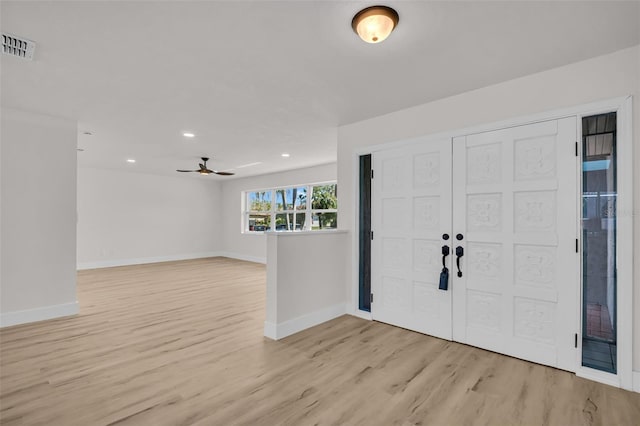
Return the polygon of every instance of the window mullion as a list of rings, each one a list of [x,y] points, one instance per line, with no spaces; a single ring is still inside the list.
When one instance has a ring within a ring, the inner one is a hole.
[[[249,224],[250,220],[249,219],[250,215],[249,210],[250,209],[249,200],[251,192],[246,191],[244,194],[243,207],[242,205],[243,211],[243,221],[242,232],[249,232],[250,228]]]
[[[312,220],[311,207],[312,189],[313,189],[311,185],[307,185],[306,189],[308,194],[306,198],[306,221],[305,219],[306,226],[306,230],[311,231],[312,229]]]
[[[271,218],[270,231],[275,231],[276,229],[276,207],[277,203],[276,194],[276,190],[275,188],[271,190]]]

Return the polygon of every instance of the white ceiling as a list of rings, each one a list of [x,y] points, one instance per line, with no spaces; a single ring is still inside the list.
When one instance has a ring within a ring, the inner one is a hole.
[[[342,125],[640,44],[640,2],[438,2],[384,1],[398,11],[401,20],[395,32],[383,44],[371,45],[360,41],[349,26],[353,15],[362,8],[378,2],[324,1],[236,1],[110,2],[86,1],[66,2],[2,1],[0,6],[2,30],[36,41],[37,46],[33,63],[2,54],[1,99],[3,106],[73,118],[79,121],[79,165],[176,175],[175,168],[194,168],[203,154],[214,158],[209,165],[218,170],[233,169],[240,177],[336,161],[336,127]],[[191,141],[181,136],[187,129],[198,135]],[[286,160],[279,155],[285,151],[292,155]],[[136,158],[137,164],[126,163],[126,158]],[[229,179],[210,175],[207,179]]]

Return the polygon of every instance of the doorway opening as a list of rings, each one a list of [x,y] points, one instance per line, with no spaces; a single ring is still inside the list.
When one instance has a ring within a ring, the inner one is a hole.
[[[582,365],[617,375],[617,273],[616,268],[617,190],[617,180],[616,112],[584,117],[582,121],[582,300]]]

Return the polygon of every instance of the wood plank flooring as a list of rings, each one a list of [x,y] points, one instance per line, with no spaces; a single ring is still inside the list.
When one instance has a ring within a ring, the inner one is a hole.
[[[5,425],[378,425],[640,425],[640,395],[578,378],[572,374],[378,323],[345,316],[277,342],[263,338],[265,265],[220,258],[194,260],[78,272],[79,316],[7,328],[0,330],[0,424]]]

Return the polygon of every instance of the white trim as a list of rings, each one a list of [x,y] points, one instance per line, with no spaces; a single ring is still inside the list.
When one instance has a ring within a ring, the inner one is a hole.
[[[617,191],[618,195],[617,208],[616,252],[617,288],[617,368],[620,388],[629,390],[633,388],[632,376],[633,370],[633,271],[634,256],[633,249],[633,202],[633,177],[634,173],[633,166],[632,100],[630,95],[617,107],[617,118],[618,122],[617,141],[618,152],[617,159]]]
[[[350,232],[346,229],[322,229],[324,230],[304,231],[265,231],[265,235],[287,236],[312,235],[334,234],[345,233]]]
[[[633,391],[640,393],[640,371],[635,371],[634,370],[632,379],[633,383]]]
[[[360,234],[359,220],[360,180],[359,182],[360,170],[360,156],[364,155],[371,154],[367,149],[361,150],[357,149],[352,152],[352,174],[351,179],[352,185],[351,208],[352,216],[349,220],[353,223],[351,242],[352,259],[351,266],[351,298],[347,312],[351,314],[355,312],[359,311],[359,292],[360,288],[359,275],[360,274],[359,267],[360,263],[359,232]],[[342,220],[338,216],[338,224]]]
[[[103,268],[134,265],[154,263],[183,260],[198,259],[202,258],[217,257],[224,256],[219,252],[204,252],[202,253],[180,254],[163,256],[140,258],[111,260],[87,262],[79,262],[77,265],[77,270],[81,270]]]
[[[590,380],[609,385],[615,387],[620,387],[620,381],[618,376],[613,374],[609,373],[586,367],[581,367],[581,366],[576,369],[576,376]]]
[[[320,324],[341,316],[345,314],[345,304],[341,303],[307,314],[276,324],[265,321],[264,326],[264,336],[274,340],[278,340],[306,329]]]
[[[77,301],[69,303],[49,306],[24,310],[11,312],[7,312],[0,314],[0,328],[46,320],[62,317],[77,315],[79,311],[79,306]]]
[[[252,256],[239,253],[228,252],[224,251],[219,253],[219,256],[225,257],[233,259],[240,260],[257,263],[266,264],[266,257]]]
[[[584,245],[582,231],[582,192],[583,184],[582,179],[583,175],[582,164],[583,153],[582,144],[582,115],[576,116],[576,136],[577,150],[575,171],[576,175],[576,193],[575,206],[576,218],[581,218],[576,222],[575,235],[579,246],[577,256],[578,268],[578,284],[574,290],[574,296],[578,302],[574,314],[574,318],[577,318],[576,329],[575,333],[577,334],[576,341],[577,345],[575,353],[575,366],[574,371],[576,375],[582,364],[582,350],[583,342],[582,340],[583,320],[582,316],[583,302],[582,290],[583,286],[583,249]]]

